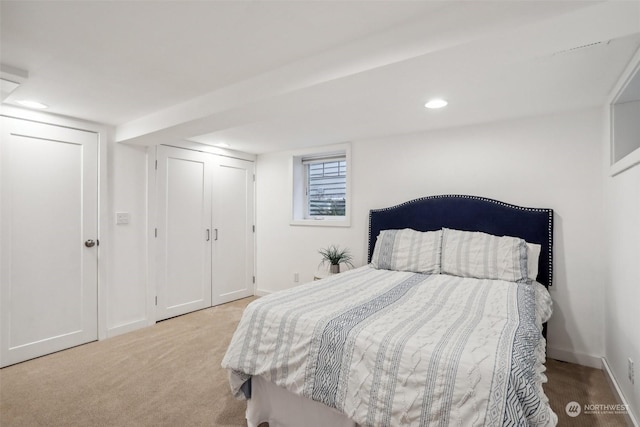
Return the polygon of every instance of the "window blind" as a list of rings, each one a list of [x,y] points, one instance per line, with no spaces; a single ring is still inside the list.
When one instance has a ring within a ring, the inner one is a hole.
[[[306,169],[306,178],[307,211],[309,217],[336,216],[345,216],[346,204],[346,178],[347,170],[345,157],[330,157],[332,158],[314,159],[304,159],[303,163]]]

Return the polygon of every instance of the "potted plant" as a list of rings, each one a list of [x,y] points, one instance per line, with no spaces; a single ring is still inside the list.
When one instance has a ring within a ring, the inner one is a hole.
[[[319,252],[322,256],[321,264],[329,263],[330,267],[330,273],[335,274],[340,272],[340,264],[345,264],[349,266],[353,267],[352,260],[352,256],[347,248],[341,250],[338,246],[332,245],[328,246],[330,247],[320,249]]]

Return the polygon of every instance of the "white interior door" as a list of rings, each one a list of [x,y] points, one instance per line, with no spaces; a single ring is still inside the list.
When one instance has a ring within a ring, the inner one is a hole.
[[[254,193],[253,177],[254,173],[254,166],[253,162],[221,157],[217,157],[213,172],[213,221],[215,230],[213,276],[213,305],[220,304],[253,295],[254,259]]]
[[[98,136],[94,133],[17,119],[2,117],[0,152],[0,241],[1,277],[0,294],[0,366],[5,366],[84,343],[97,339],[97,271],[98,247],[90,242],[97,242],[98,220]]]
[[[211,241],[212,237],[211,222],[211,155],[194,151],[164,146],[159,146],[157,155],[158,163],[157,175],[158,183],[158,262],[159,270],[157,288],[157,299],[156,320],[164,319],[211,306]]]

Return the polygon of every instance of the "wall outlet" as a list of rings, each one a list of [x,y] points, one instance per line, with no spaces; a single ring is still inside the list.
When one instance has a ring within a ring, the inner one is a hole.
[[[299,281],[299,272],[298,274],[297,272],[293,274],[293,281],[294,283],[298,283]]]
[[[628,376],[631,383],[634,384],[634,361],[630,358],[628,358]]]

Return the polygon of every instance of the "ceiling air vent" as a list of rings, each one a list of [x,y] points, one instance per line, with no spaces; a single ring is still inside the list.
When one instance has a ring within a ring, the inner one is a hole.
[[[600,41],[587,44],[574,47],[556,52],[552,55],[557,55],[564,54],[590,48],[601,45],[608,45],[610,42],[610,40],[606,41]]]

